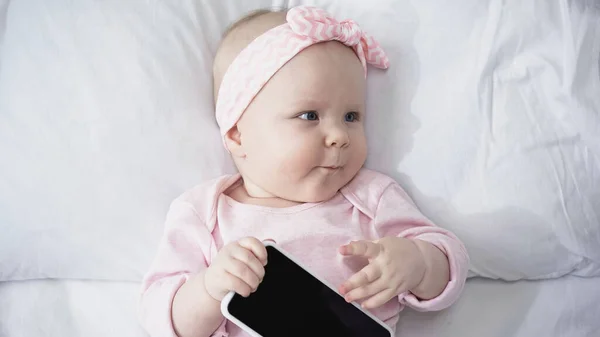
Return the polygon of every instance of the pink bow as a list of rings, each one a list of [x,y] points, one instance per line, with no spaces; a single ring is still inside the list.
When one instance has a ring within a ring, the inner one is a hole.
[[[304,6],[298,6],[289,10],[286,18],[291,28],[296,34],[307,37],[315,41],[322,42],[327,41],[336,40],[354,49],[366,71],[366,63],[382,69],[388,68],[390,62],[377,41],[361,30],[357,23],[352,20],[346,20],[339,22],[328,13],[322,9],[316,7]]]

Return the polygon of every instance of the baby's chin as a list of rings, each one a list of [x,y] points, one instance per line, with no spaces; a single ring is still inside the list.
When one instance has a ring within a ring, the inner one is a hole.
[[[339,189],[335,190],[329,191],[324,192],[320,191],[316,193],[306,193],[306,195],[302,195],[297,197],[298,200],[294,200],[295,202],[302,203],[317,203],[326,201],[331,199],[338,193]]]
[[[355,170],[348,170],[348,168],[343,168],[336,172],[325,172],[321,169],[311,170],[308,174],[304,173],[300,174],[283,174],[278,171],[271,172],[257,176],[258,179],[249,179],[259,187],[274,197],[296,203],[318,203],[327,201],[333,198],[338,194],[340,190],[352,180],[356,174]]]
[[[326,201],[331,199],[336,196],[339,191],[345,184],[340,184],[338,187],[337,185],[331,186],[315,185],[311,186],[297,186],[297,188],[293,189],[284,196],[285,199],[293,201],[299,203],[317,203]]]

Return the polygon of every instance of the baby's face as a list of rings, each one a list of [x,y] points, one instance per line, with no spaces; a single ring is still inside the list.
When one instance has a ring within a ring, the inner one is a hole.
[[[355,176],[365,162],[367,149],[364,131],[365,97],[365,83],[364,72],[359,60],[351,49],[337,42],[327,42],[314,45],[301,52],[278,71],[255,98],[237,124],[243,156],[236,161],[246,183],[258,197],[277,197],[298,202],[317,202],[329,199]]]

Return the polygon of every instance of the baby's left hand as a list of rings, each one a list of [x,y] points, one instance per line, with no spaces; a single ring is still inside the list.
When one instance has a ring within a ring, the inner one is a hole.
[[[399,294],[413,289],[419,285],[426,273],[426,263],[420,250],[413,240],[397,237],[386,237],[374,242],[362,240],[352,242],[339,248],[340,255],[349,256],[361,256],[369,259],[369,264],[348,279],[345,283],[340,286],[339,290],[348,302],[367,298],[362,304],[362,308],[377,308]]]

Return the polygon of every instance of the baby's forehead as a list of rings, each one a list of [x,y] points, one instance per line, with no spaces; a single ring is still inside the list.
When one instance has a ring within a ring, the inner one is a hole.
[[[297,105],[305,106],[310,104],[316,107],[348,103],[354,106],[359,106],[364,103],[364,98],[365,81],[363,67],[352,49],[336,41],[331,41],[312,45],[299,53],[276,72],[262,88],[255,98],[259,101],[272,106],[275,101],[293,107]]]

